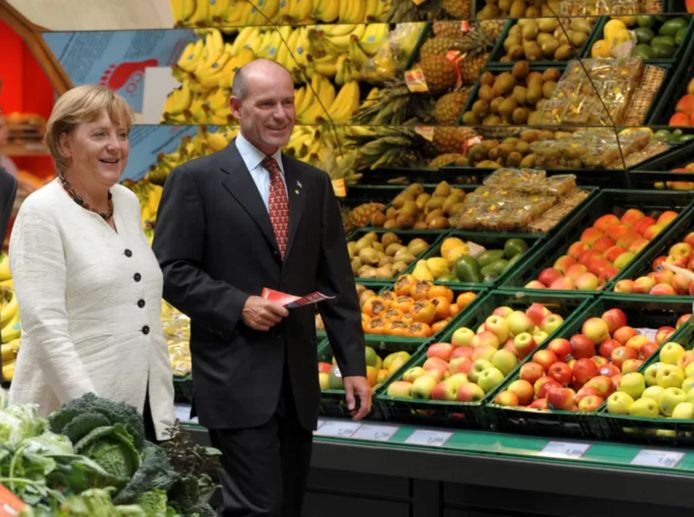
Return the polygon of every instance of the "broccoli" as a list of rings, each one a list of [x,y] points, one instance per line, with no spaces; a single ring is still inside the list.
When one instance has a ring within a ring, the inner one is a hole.
[[[65,428],[76,419],[85,414],[100,414],[107,418],[110,424],[120,423],[124,425],[133,438],[135,447],[139,450],[144,446],[144,426],[142,417],[135,408],[122,402],[116,402],[98,397],[92,393],[87,393],[81,397],[73,400],[64,405],[48,418],[52,432],[63,433]],[[73,429],[76,434],[92,431],[87,426],[101,427],[95,423],[101,420],[96,417],[87,419],[85,416]]]
[[[158,489],[166,492],[173,485],[177,478],[177,474],[173,469],[164,450],[153,444],[147,443],[141,455],[141,462],[139,467],[125,487],[114,497],[114,501],[118,504],[124,504],[133,502],[144,493]]]

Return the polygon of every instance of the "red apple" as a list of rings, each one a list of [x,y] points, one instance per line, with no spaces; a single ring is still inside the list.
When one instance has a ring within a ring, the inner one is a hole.
[[[456,346],[453,351],[451,355],[451,360],[462,357],[466,357],[470,358],[474,352],[474,348],[469,345],[464,346]]]
[[[328,362],[320,361],[322,362],[318,362],[318,369],[319,373],[327,373],[329,374],[332,369],[332,364]]]
[[[445,374],[448,370],[448,362],[438,357],[428,357],[425,361],[421,367],[429,372],[432,371],[439,371]]]
[[[572,369],[567,363],[558,361],[550,365],[547,371],[547,375],[552,378],[560,384],[564,386],[568,386],[572,379]]]
[[[595,412],[601,406],[605,399],[603,397],[595,395],[591,395],[582,399],[578,406],[578,410],[584,412]]]
[[[473,348],[477,348],[483,346],[492,347],[496,349],[499,348],[500,342],[498,337],[494,333],[487,330],[478,333],[472,337],[470,344]]]
[[[547,349],[542,349],[534,353],[532,357],[532,361],[541,365],[545,372],[548,371],[549,367],[558,360],[556,355],[551,351]]]
[[[449,401],[456,400],[457,392],[457,388],[455,384],[444,381],[440,381],[442,382],[437,383],[431,391],[430,396],[431,400],[440,400]]]
[[[608,332],[611,334],[621,327],[625,326],[627,323],[627,318],[625,313],[621,309],[617,308],[612,308],[602,313],[601,317],[607,324],[608,328]]]
[[[537,399],[533,401],[530,405],[526,406],[530,409],[540,410],[541,411],[548,410],[549,408],[546,398],[540,398],[542,399]]]
[[[537,279],[541,282],[548,287],[554,283],[558,279],[562,278],[562,273],[558,270],[552,267],[546,268],[540,272]]]
[[[600,317],[592,317],[583,322],[582,329],[582,334],[589,338],[589,339],[595,343],[599,343],[610,337],[608,323]]]
[[[523,364],[520,369],[519,374],[519,378],[528,382],[534,385],[537,380],[541,378],[544,374],[544,370],[541,364],[530,361]]]
[[[547,376],[543,376],[535,382],[534,386],[535,394],[536,398],[545,398],[548,390],[554,387],[562,387],[557,381]]]
[[[553,268],[563,275],[568,270],[571,265],[576,264],[576,258],[570,255],[563,255],[558,258],[553,265]]]
[[[519,400],[518,396],[514,393],[508,390],[505,390],[498,393],[493,401],[498,405],[503,406],[514,407],[519,406]]]
[[[620,369],[616,366],[611,363],[608,363],[599,367],[599,375],[604,376],[611,377],[615,375],[620,374]]]
[[[577,359],[592,357],[595,355],[595,342],[583,334],[575,334],[570,339],[570,343],[572,347],[572,356]]]
[[[568,255],[577,260],[581,258],[584,253],[590,249],[589,246],[582,242],[578,241],[571,244],[568,249],[567,252]]]
[[[638,371],[638,370],[643,363],[643,360],[636,358],[631,359],[626,359],[622,362],[621,369],[621,373],[624,374]]]
[[[649,294],[656,296],[673,296],[677,294],[677,293],[671,284],[659,283],[653,286],[650,291]]]
[[[658,328],[655,338],[655,344],[660,345],[666,342],[675,330],[675,328],[668,326],[663,326]]]
[[[572,389],[561,387],[553,387],[548,389],[546,397],[547,399],[549,408],[559,410],[573,410],[575,406],[573,399],[574,393]]]
[[[651,355],[657,351],[660,345],[652,341],[648,341],[639,348],[638,353],[639,359],[647,360]]]
[[[638,332],[633,328],[629,326],[625,325],[617,329],[613,334],[613,338],[621,344],[624,345],[627,341],[633,337],[638,335]]]
[[[595,389],[597,390],[599,395],[603,396],[605,398],[609,396],[615,390],[615,386],[612,381],[611,377],[600,373],[598,375],[591,378],[585,383],[584,387]]]
[[[609,236],[604,236],[599,238],[592,244],[591,249],[603,253],[608,249],[616,244]]]
[[[509,384],[507,390],[513,393],[518,397],[518,401],[519,405],[525,406],[532,402],[534,396],[534,392],[533,385],[526,380],[522,379],[517,379]]]
[[[583,291],[593,291],[597,290],[600,284],[600,280],[596,274],[591,272],[587,272],[582,274],[575,279],[575,283],[576,289]]]
[[[615,292],[629,293],[633,292],[634,281],[629,279],[624,279],[616,282],[614,289]]]
[[[603,256],[611,263],[613,263],[615,259],[627,250],[618,245],[614,245],[604,251]]]
[[[549,287],[549,289],[556,290],[575,290],[575,283],[570,278],[564,277],[554,281]]]
[[[574,397],[574,403],[579,404],[582,399],[588,396],[602,396],[602,394],[597,388],[585,385],[578,389]]]
[[[588,272],[587,266],[583,264],[578,263],[570,266],[566,269],[565,275],[575,281],[578,277],[587,272]]]
[[[685,314],[679,317],[676,323],[676,326],[674,327],[678,328],[683,324],[689,320],[692,316],[691,312],[690,314]]]
[[[533,303],[526,309],[525,313],[536,326],[540,326],[542,321],[550,312],[543,304],[539,303]]]
[[[459,357],[455,358],[452,358],[449,364],[448,371],[449,375],[453,375],[457,373],[463,373],[468,374],[472,366],[473,362],[470,357]]]
[[[600,217],[593,222],[593,226],[606,233],[609,234],[608,228],[615,225],[620,223],[619,218],[614,214],[606,214]]]
[[[549,335],[560,327],[564,321],[563,317],[558,314],[552,313],[545,317],[539,325],[541,330]]]
[[[556,338],[551,340],[547,346],[547,350],[553,351],[559,361],[566,361],[570,358],[572,353],[572,349],[571,345],[569,341],[563,338]]]
[[[508,339],[509,335],[509,328],[504,317],[496,315],[490,315],[485,321],[484,326],[485,330],[492,332],[498,339],[499,343],[503,343]]]
[[[650,341],[646,336],[642,335],[637,335],[629,339],[624,345],[628,347],[633,348],[638,352],[643,345]]]
[[[532,335],[528,332],[524,332],[517,335],[514,339],[514,346],[516,355],[520,358],[524,358],[526,356],[534,349],[536,344]]]
[[[633,283],[632,292],[642,294],[648,294],[653,287],[656,283],[655,280],[646,276],[642,276],[635,279]]]
[[[577,360],[573,368],[573,379],[578,383],[582,385],[586,383],[590,379],[598,375],[599,371],[598,367],[595,362],[588,358],[582,358]]]
[[[585,243],[591,245],[601,237],[605,234],[598,228],[593,227],[589,227],[582,232],[580,237],[580,241]]]
[[[610,358],[613,350],[621,345],[617,340],[613,339],[607,339],[600,343],[598,350],[600,355],[605,358]]]
[[[445,342],[438,342],[430,345],[427,351],[427,357],[431,358],[433,357],[437,357],[447,362],[450,360],[454,347],[452,344]]]
[[[688,295],[690,281],[688,277],[680,273],[674,275],[672,282],[672,286],[678,295]]]
[[[610,357],[611,362],[617,367],[621,369],[622,364],[625,360],[630,359],[635,359],[638,357],[638,353],[636,349],[628,346],[621,346],[614,349]]]

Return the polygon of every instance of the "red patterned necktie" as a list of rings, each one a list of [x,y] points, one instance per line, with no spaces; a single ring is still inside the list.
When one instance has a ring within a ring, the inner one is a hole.
[[[277,242],[282,258],[285,254],[288,228],[288,202],[286,190],[282,178],[282,172],[274,157],[268,156],[263,160],[262,165],[270,174],[269,205],[269,214]]]

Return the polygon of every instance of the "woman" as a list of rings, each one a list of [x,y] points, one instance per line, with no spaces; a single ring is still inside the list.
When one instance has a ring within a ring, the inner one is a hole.
[[[10,241],[10,261],[23,329],[22,343],[10,392],[10,401],[16,403],[37,403],[43,415],[49,413],[61,404],[88,392],[107,398],[128,403],[145,412],[145,427],[154,427],[154,439],[165,440],[174,421],[172,374],[160,322],[162,274],[140,227],[140,206],[134,194],[117,183],[128,159],[128,135],[132,122],[132,114],[126,102],[105,87],[86,85],[71,89],[58,99],[47,125],[46,144],[55,162],[58,178],[30,195],[21,206]]]

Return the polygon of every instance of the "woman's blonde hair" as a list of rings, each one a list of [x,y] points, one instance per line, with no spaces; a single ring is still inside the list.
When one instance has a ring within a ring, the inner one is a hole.
[[[125,126],[129,131],[133,121],[133,114],[126,100],[106,87],[99,85],[81,85],[67,91],[57,100],[47,123],[45,138],[45,143],[54,160],[58,172],[62,174],[70,164],[70,160],[60,153],[60,136],[64,133],[70,133],[79,123],[89,123],[97,120],[106,112],[114,123]]]

